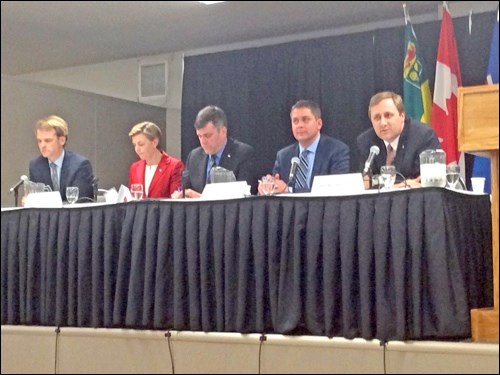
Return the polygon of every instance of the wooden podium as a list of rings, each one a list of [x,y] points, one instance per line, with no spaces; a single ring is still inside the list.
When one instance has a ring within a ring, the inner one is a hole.
[[[474,341],[486,341],[499,342],[499,336],[499,202],[499,84],[487,85],[464,87],[459,87],[458,92],[458,144],[459,150],[490,158],[491,162],[492,231],[492,244],[494,303],[492,308],[475,309],[471,310],[471,323],[472,337]]]

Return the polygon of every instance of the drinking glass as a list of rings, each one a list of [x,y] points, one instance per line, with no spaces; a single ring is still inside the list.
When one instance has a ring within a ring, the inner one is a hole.
[[[70,186],[66,187],[66,198],[68,202],[68,203],[73,204],[78,200],[79,194],[79,188],[75,186]]]
[[[380,179],[382,183],[382,184],[381,188],[384,190],[388,190],[392,188],[395,182],[396,176],[396,169],[394,165],[386,165],[381,167],[380,172]]]
[[[456,186],[459,180],[460,174],[460,168],[458,164],[448,164],[446,168],[446,174],[447,186],[451,189],[456,189]]]
[[[143,184],[131,184],[130,190],[132,197],[136,200],[140,200],[142,199],[144,195],[144,191]]]
[[[472,188],[474,193],[480,194],[484,194],[485,179],[484,177],[471,177],[471,182]]]
[[[268,176],[263,176],[261,180],[262,182],[262,191],[264,195],[269,196],[274,194],[275,184],[275,178],[270,175],[266,175]]]

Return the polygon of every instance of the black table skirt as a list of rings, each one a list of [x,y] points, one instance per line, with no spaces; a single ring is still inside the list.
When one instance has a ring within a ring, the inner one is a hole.
[[[118,327],[228,332],[255,332],[372,338],[383,340],[454,339],[470,337],[470,308],[493,306],[491,204],[488,196],[465,195],[439,188],[426,188],[371,195],[336,197],[259,197],[222,201],[146,201],[112,205],[63,209],[25,209],[1,212],[1,324],[85,327]]]

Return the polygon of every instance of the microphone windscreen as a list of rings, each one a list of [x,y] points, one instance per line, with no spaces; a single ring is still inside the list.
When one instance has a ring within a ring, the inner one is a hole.
[[[299,165],[300,161],[301,160],[297,157],[293,157],[291,160],[291,166],[289,176],[289,183],[292,183],[295,178],[295,175]]]
[[[372,147],[371,145],[370,152],[371,153],[372,153],[376,155],[378,155],[380,151],[379,147],[375,145],[373,145]]]

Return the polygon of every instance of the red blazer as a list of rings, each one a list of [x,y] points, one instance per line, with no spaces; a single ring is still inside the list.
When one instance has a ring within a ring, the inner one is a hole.
[[[162,157],[158,165],[145,198],[170,198],[173,192],[177,190],[182,184],[181,174],[185,167],[182,161],[172,157],[163,151],[162,152]],[[129,172],[129,189],[132,183],[142,183],[145,187],[145,170],[146,164],[145,160],[140,160],[131,164]]]

